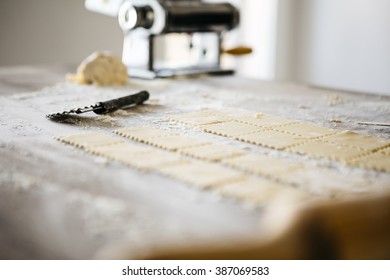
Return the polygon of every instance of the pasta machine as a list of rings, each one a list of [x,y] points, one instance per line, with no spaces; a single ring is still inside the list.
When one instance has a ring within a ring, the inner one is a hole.
[[[112,16],[117,17],[124,34],[124,41],[122,59],[124,63],[128,68],[131,76],[151,79],[161,77],[169,77],[181,75],[208,73],[217,74],[233,74],[233,70],[221,68],[222,42],[225,33],[237,27],[239,20],[239,10],[230,3],[210,2],[198,0],[85,0],[86,7],[90,10]]]

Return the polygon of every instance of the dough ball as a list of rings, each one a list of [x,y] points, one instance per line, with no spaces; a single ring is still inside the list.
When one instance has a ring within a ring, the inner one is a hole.
[[[126,85],[128,82],[128,75],[127,68],[118,57],[113,54],[109,52],[95,52],[89,56],[79,65],[77,69],[77,73],[73,75],[68,75],[67,78],[69,81],[81,84],[91,84],[99,86]]]

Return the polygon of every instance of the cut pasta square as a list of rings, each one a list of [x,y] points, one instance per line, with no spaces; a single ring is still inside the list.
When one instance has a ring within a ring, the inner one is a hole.
[[[101,134],[92,132],[88,132],[90,133],[84,133],[72,135],[68,136],[58,137],[55,139],[61,142],[75,146],[80,148],[87,149],[95,147],[115,144],[124,142],[122,139]]]
[[[228,183],[236,181],[243,179],[245,175],[235,170],[221,166],[217,164],[198,161],[195,160],[188,163],[171,167],[161,169],[161,173],[162,173],[168,176],[187,183],[195,185],[202,188],[208,188],[218,186],[224,183]]]
[[[153,146],[172,151],[175,151],[179,149],[207,145],[211,143],[205,141],[194,138],[187,137],[183,135],[174,135],[176,136],[171,136],[159,138],[153,138],[148,140],[144,142]]]
[[[195,126],[202,125],[218,123],[226,121],[228,121],[230,118],[222,116],[223,115],[213,115],[208,113],[208,111],[199,111],[201,112],[196,112],[184,114],[176,115],[171,115],[167,116],[168,119],[177,122]]]
[[[309,142],[302,145],[291,147],[288,150],[295,153],[306,155],[317,158],[323,158],[331,160],[337,160],[346,162],[351,159],[361,156],[365,152],[361,150],[353,147],[345,146],[329,142],[321,141],[317,140],[319,141]]]
[[[157,138],[163,137],[167,137],[177,135],[177,133],[170,131],[153,127],[147,126],[143,126],[139,127],[133,127],[121,129],[114,131],[117,134],[131,139],[134,140],[142,142],[147,142],[147,140]]]
[[[357,133],[350,131],[344,131],[337,134],[331,135],[325,138],[324,137],[324,141],[332,142],[338,145],[353,147],[364,150],[371,150],[376,149],[390,145],[390,142],[374,137]]]
[[[390,156],[390,147],[383,149],[380,150],[380,154],[381,153],[385,155]]]
[[[293,163],[289,161],[278,159],[273,158],[269,156],[258,154],[247,154],[245,155],[236,157],[222,160],[222,163],[235,168],[245,171],[263,176],[267,176],[277,178],[281,177],[284,174],[302,168],[302,164]]]
[[[259,204],[269,204],[275,202],[275,200],[282,200],[292,202],[299,202],[307,200],[311,197],[309,194],[302,191],[273,182],[269,180],[258,178],[250,178],[245,180],[241,181],[234,182],[230,184],[227,184],[217,189],[218,192],[224,195],[248,202]]]
[[[201,127],[207,132],[223,136],[232,137],[238,136],[244,134],[252,133],[261,130],[261,128],[251,125],[243,123],[241,123],[233,121],[228,121],[230,122],[226,122],[215,124],[205,125]]]
[[[250,134],[238,136],[236,139],[253,144],[279,150],[283,150],[290,147],[306,142],[308,140],[298,136],[281,132],[272,130],[266,130]]]
[[[185,164],[187,161],[178,155],[173,153],[168,153],[170,152],[155,149],[151,152],[134,155],[128,155],[124,153],[123,155],[117,157],[116,159],[121,162],[128,165],[132,166],[138,169],[145,170],[154,170],[158,172],[160,171],[162,167],[176,166],[177,165]]]
[[[116,160],[128,157],[133,157],[143,153],[149,153],[153,151],[154,150],[149,147],[145,147],[137,145],[130,143],[118,143],[120,144],[115,144],[111,145],[92,148],[88,151],[90,152],[97,155],[107,157],[107,158]]]
[[[258,126],[264,128],[269,128],[286,125],[295,123],[298,121],[283,118],[276,116],[266,114],[258,113],[253,115],[253,117],[239,117],[235,119],[236,121],[253,125]]]
[[[296,135],[300,136],[300,137],[309,139],[322,137],[328,135],[334,134],[338,132],[337,130],[330,129],[322,127],[316,125],[300,123],[294,123],[296,124],[292,124],[280,127],[275,129],[279,131]]]
[[[200,146],[181,149],[179,151],[180,153],[200,159],[203,159],[211,161],[218,161],[222,159],[229,158],[241,155],[245,153],[242,149],[235,147],[226,145],[216,144],[210,144],[208,145]]]
[[[350,165],[359,167],[367,169],[371,169],[382,172],[390,172],[390,156],[384,154],[379,152],[376,153],[367,155],[368,156],[361,157],[350,162]]]

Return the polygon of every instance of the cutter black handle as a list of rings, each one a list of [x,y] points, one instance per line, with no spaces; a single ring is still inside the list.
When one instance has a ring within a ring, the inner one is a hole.
[[[141,104],[147,100],[149,99],[149,92],[145,91],[141,91],[141,92],[123,97],[103,102],[99,102],[95,105],[99,108],[93,109],[93,113],[100,114],[104,114],[116,111],[117,110],[134,104],[137,105]]]

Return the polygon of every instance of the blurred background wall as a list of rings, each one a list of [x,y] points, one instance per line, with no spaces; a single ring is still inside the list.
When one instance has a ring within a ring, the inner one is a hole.
[[[236,64],[240,75],[262,79],[299,82],[319,86],[353,91],[386,94],[390,95],[390,1],[386,0],[231,0],[242,8],[242,21],[240,30],[234,35],[237,43],[247,44],[255,49],[255,53],[250,57],[237,60]],[[120,55],[122,51],[122,33],[117,23],[116,19],[87,11],[84,7],[84,0],[0,0],[0,65],[77,63],[95,50],[110,50]]]
[[[278,44],[275,77],[280,80],[292,80],[324,87],[328,87],[360,92],[377,93],[390,95],[390,1],[386,0],[279,0],[278,32]]]
[[[116,19],[90,12],[85,9],[83,0],[0,0],[0,65],[31,64],[77,63],[95,50],[111,50],[120,55],[122,51],[123,36]]]

